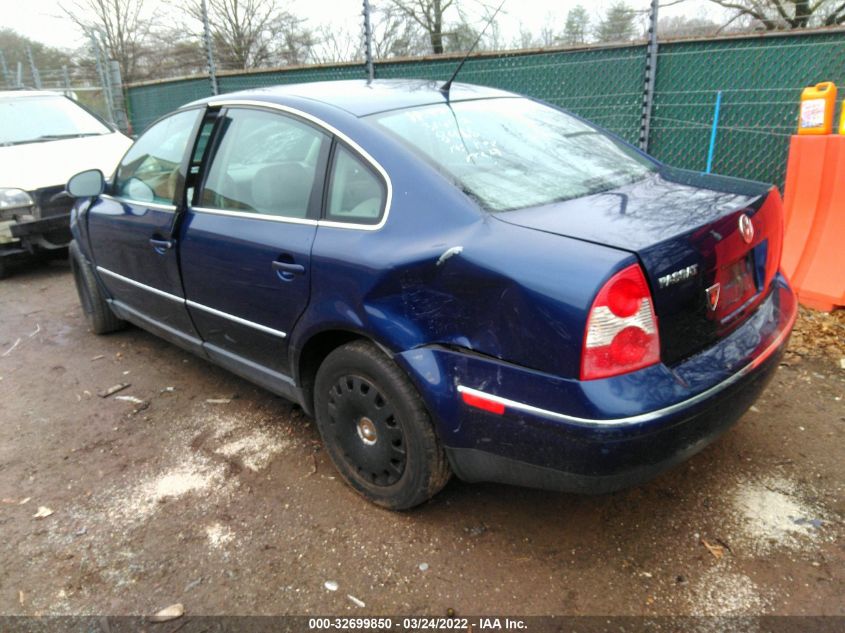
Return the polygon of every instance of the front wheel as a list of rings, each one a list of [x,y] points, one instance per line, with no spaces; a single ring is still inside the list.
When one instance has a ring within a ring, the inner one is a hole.
[[[85,317],[91,331],[96,334],[104,334],[120,330],[126,326],[126,322],[118,318],[112,311],[90,267],[74,239],[69,245],[69,257],[76,288]]]
[[[327,451],[337,469],[349,485],[367,499],[381,506],[395,510],[408,509],[429,499],[444,487],[451,475],[445,453],[435,433],[429,416],[417,391],[400,369],[375,346],[366,341],[357,341],[343,346],[329,354],[318,370],[315,386],[316,421]]]

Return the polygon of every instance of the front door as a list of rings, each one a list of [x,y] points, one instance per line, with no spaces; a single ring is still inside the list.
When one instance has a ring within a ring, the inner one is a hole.
[[[243,107],[226,109],[220,113],[201,182],[192,195],[193,201],[182,222],[180,257],[188,308],[210,357],[261,384],[290,383],[287,336],[308,303],[310,292],[310,254],[317,227],[330,136],[303,119],[274,110]]]
[[[162,336],[196,351],[201,349],[199,339],[187,313],[178,266],[179,245],[173,234],[177,208],[177,197],[183,185],[188,144],[193,137],[204,110],[193,109],[174,114],[156,123],[137,140],[120,163],[114,180],[106,191],[88,211],[87,222],[95,262],[99,276],[108,289],[120,316],[149,328]]]

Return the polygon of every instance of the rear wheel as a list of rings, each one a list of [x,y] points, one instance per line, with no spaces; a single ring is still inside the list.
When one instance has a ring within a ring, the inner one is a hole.
[[[126,322],[116,316],[112,311],[88,263],[80,251],[76,242],[72,241],[69,248],[70,262],[77,291],[83,311],[91,331],[97,334],[105,334],[122,329],[126,326]]]
[[[315,401],[316,421],[328,453],[339,472],[351,487],[376,504],[395,510],[408,509],[429,499],[445,486],[451,475],[446,457],[432,426],[430,418],[417,391],[400,369],[375,346],[365,341],[356,341],[343,346],[329,354],[318,370],[315,385]]]

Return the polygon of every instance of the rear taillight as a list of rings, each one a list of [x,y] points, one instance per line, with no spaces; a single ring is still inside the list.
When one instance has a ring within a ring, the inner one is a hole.
[[[608,377],[633,371],[660,362],[660,352],[659,333],[650,290],[639,265],[633,264],[616,274],[604,285],[595,298],[587,320],[581,366],[581,381]]]

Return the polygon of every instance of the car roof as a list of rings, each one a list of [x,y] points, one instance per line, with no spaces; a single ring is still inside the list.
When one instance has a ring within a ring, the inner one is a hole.
[[[23,89],[19,90],[8,90],[0,91],[0,98],[4,99],[11,98],[25,98],[51,96],[56,97],[64,96],[62,93],[58,92],[42,90],[30,90]]]
[[[441,103],[490,98],[515,97],[520,95],[498,89],[462,83],[454,83],[451,87],[448,100],[439,88],[443,85],[442,81],[414,79],[394,79],[369,82],[362,80],[343,80],[281,85],[229,93],[196,102],[201,103],[241,99],[245,100],[254,99],[282,103],[285,97],[296,97],[311,100],[340,108],[358,117],[391,110]]]

